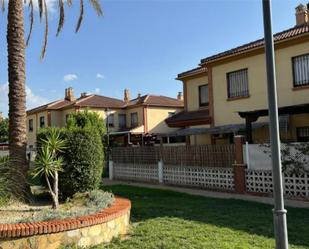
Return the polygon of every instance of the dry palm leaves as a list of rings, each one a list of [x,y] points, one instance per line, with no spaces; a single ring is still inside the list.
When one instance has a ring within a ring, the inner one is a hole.
[[[44,34],[44,39],[40,57],[42,59],[44,58],[46,50],[48,38],[48,10],[46,0],[24,0],[24,4],[28,3],[29,11],[30,12],[29,17],[29,30],[26,41],[26,45],[28,46],[32,33],[34,21],[34,1],[37,1],[38,10],[39,14],[40,21],[44,20],[45,29]],[[63,29],[65,18],[65,1],[70,8],[73,4],[73,0],[58,0],[58,11],[59,17],[57,30],[56,35],[57,37]],[[77,22],[76,26],[75,31],[78,32],[81,26],[83,20],[84,12],[84,0],[80,0],[79,4],[80,6],[80,13]],[[100,2],[99,0],[89,0],[91,4],[95,10],[98,16],[103,16],[103,13]],[[5,10],[5,0],[1,0],[1,9],[3,13]]]

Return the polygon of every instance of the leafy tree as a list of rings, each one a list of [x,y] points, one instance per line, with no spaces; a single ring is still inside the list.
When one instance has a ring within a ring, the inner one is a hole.
[[[49,131],[49,134],[45,140],[41,141],[41,147],[35,161],[35,168],[33,172],[33,177],[45,177],[46,182],[51,196],[53,201],[53,208],[58,210],[59,204],[59,194],[58,183],[59,179],[58,174],[59,171],[63,171],[63,159],[59,154],[64,151],[65,147],[65,140],[61,139],[61,133],[59,129],[53,128]],[[50,178],[54,179],[53,180],[53,188],[50,182]]]
[[[66,127],[70,130],[70,129],[79,128],[86,128],[86,129],[90,128],[94,128],[100,135],[102,138],[106,133],[106,127],[104,121],[99,115],[98,113],[85,110],[86,111],[82,111],[70,114]]]
[[[8,140],[8,126],[9,122],[8,119],[2,119],[4,120],[0,120],[0,142],[7,142]]]
[[[14,162],[19,165],[22,173],[25,177],[29,168],[26,158],[26,145],[27,141],[26,136],[26,97],[25,80],[26,76],[25,57],[25,51],[26,45],[29,42],[34,22],[34,2],[37,1],[39,8],[39,14],[40,20],[44,19],[45,25],[44,41],[41,54],[41,59],[45,56],[48,34],[48,13],[46,0],[28,0],[30,11],[30,30],[25,43],[24,20],[24,8],[26,1],[24,0],[8,0],[7,23],[7,40],[8,62],[9,99],[9,133],[10,155]],[[59,0],[58,3],[59,23],[58,21],[57,36],[61,31],[64,23],[65,11],[65,7],[64,0]],[[77,22],[76,29],[76,33],[79,29],[83,20],[84,10],[84,1],[80,0],[80,15]],[[103,13],[98,0],[89,0],[100,17]],[[28,187],[24,176],[20,181],[21,192]],[[74,0],[67,0],[67,5],[72,6]],[[2,0],[2,11],[5,12],[5,1]]]

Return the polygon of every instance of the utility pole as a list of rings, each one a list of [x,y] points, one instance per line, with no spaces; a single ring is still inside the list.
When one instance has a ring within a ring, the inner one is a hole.
[[[274,207],[273,211],[274,219],[274,228],[276,243],[276,249],[288,249],[288,241],[286,217],[287,212],[284,208],[283,188],[282,181],[280,142],[278,114],[277,91],[276,83],[275,64],[274,45],[272,29],[271,4],[271,0],[262,0],[263,4],[264,33],[265,37],[265,51],[266,57],[267,77],[268,99],[269,110],[270,126],[271,149],[272,167],[273,177]]]

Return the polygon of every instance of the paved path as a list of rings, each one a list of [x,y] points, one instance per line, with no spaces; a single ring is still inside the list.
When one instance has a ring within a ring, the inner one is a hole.
[[[264,197],[249,195],[245,195],[232,193],[220,192],[211,191],[198,189],[171,186],[147,183],[141,183],[128,181],[110,180],[107,178],[103,178],[103,185],[109,186],[110,185],[128,185],[142,187],[157,189],[169,190],[186,193],[188,194],[209,197],[227,199],[237,199],[257,202],[269,204],[273,204],[273,198],[269,197]],[[285,205],[291,207],[305,208],[309,208],[309,201],[302,201],[286,199],[285,201]]]

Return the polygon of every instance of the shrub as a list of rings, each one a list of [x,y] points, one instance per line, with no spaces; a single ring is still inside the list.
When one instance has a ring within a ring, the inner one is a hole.
[[[90,191],[98,188],[101,180],[104,156],[103,155],[103,146],[101,138],[98,132],[93,128],[72,128],[66,132],[66,144],[67,148],[63,156],[65,165],[64,168],[64,172],[60,174],[59,183],[60,181],[60,191],[66,196],[72,196],[74,193]]]
[[[84,111],[77,112],[75,113],[71,113],[69,116],[66,127],[70,130],[71,129],[79,128],[92,129],[92,128],[98,131],[102,139],[106,132],[106,129],[104,121],[101,117],[100,117],[98,113],[86,110]]]

